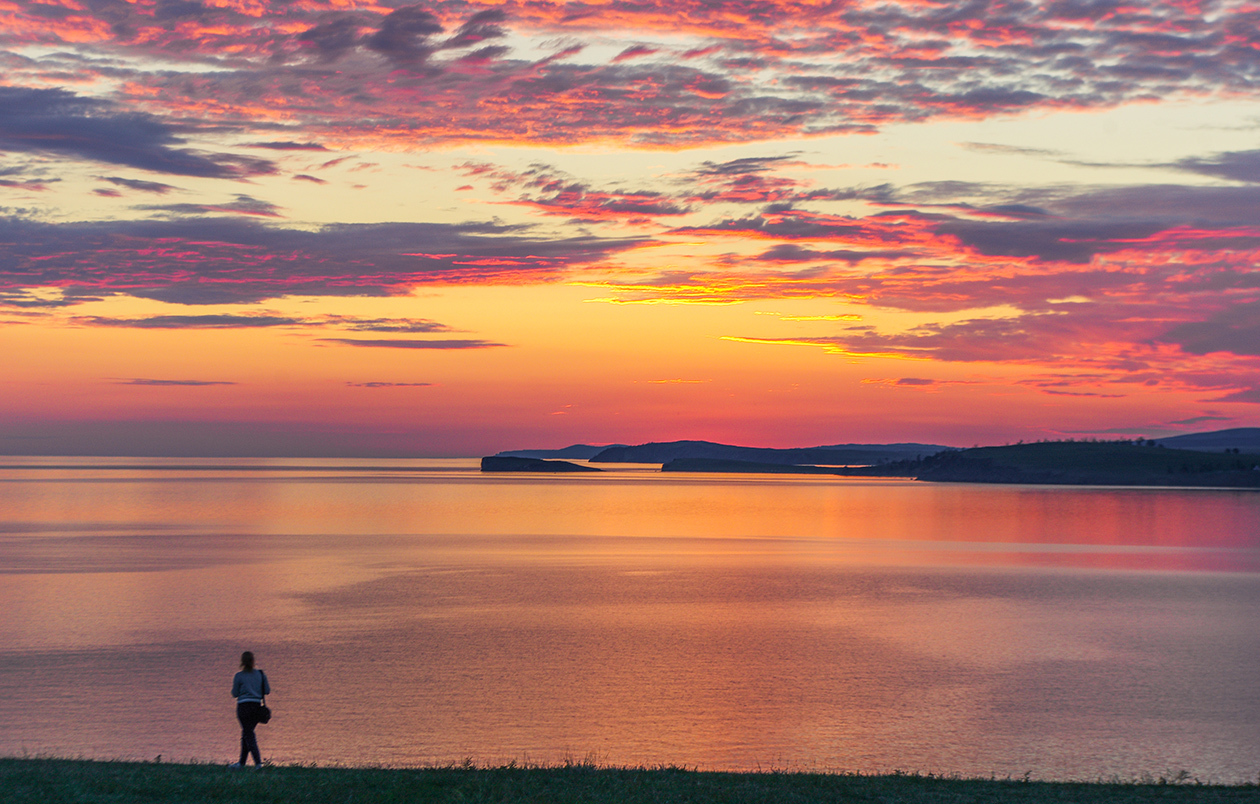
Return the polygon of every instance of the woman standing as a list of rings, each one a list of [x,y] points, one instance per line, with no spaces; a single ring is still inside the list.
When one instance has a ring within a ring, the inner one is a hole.
[[[261,757],[255,733],[255,728],[259,721],[263,697],[271,692],[265,673],[255,668],[255,656],[250,650],[242,653],[240,663],[241,671],[235,674],[233,681],[231,695],[237,699],[237,717],[242,727],[240,760],[229,767],[236,768],[243,768],[251,754],[257,767],[261,767]]]

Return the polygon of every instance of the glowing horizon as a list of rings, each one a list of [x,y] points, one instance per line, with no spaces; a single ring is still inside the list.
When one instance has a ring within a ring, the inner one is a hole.
[[[698,439],[765,447],[912,441],[963,446],[1058,437],[1164,435],[1260,425],[1260,157],[1254,137],[1260,115],[1260,41],[1253,8],[1239,3],[808,2],[437,2],[129,2],[106,5],[0,2],[0,431],[3,454],[479,455],[506,449]]]

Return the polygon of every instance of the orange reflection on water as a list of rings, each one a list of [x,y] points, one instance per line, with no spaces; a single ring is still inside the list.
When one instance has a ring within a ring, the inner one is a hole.
[[[0,702],[0,752],[216,758],[235,741],[226,686],[241,648],[256,649],[275,686],[281,717],[264,733],[264,753],[280,760],[357,763],[560,761],[567,755],[621,764],[668,763],[727,769],[780,766],[1092,778],[1189,768],[1201,778],[1247,779],[1260,743],[1253,671],[1260,648],[1253,615],[1260,602],[1260,496],[1248,492],[981,486],[774,476],[674,476],[630,469],[582,477],[483,477],[467,462],[227,462],[119,468],[58,468],[0,470],[0,605],[14,615],[0,622],[0,683],[24,695]],[[149,704],[135,707],[137,685]]]

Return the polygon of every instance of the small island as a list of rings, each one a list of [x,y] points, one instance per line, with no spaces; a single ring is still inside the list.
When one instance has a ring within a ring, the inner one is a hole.
[[[520,472],[545,473],[601,472],[601,469],[560,460],[547,460],[535,458],[508,456],[488,456],[481,459],[480,468],[482,472]]]

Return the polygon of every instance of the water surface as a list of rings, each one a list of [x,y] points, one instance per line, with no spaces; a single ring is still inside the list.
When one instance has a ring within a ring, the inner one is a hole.
[[[593,476],[480,475],[473,461],[373,461],[0,458],[0,607],[0,754],[222,760],[234,759],[237,732],[228,691],[238,652],[252,648],[273,681],[276,720],[259,731],[264,755],[283,762],[415,764],[586,759],[615,764],[682,764],[709,769],[773,768],[930,772],[1090,779],[1190,772],[1205,781],[1254,781],[1260,768],[1260,627],[1260,493],[1222,490],[1102,489],[921,483],[851,478],[667,474],[632,467]]]

